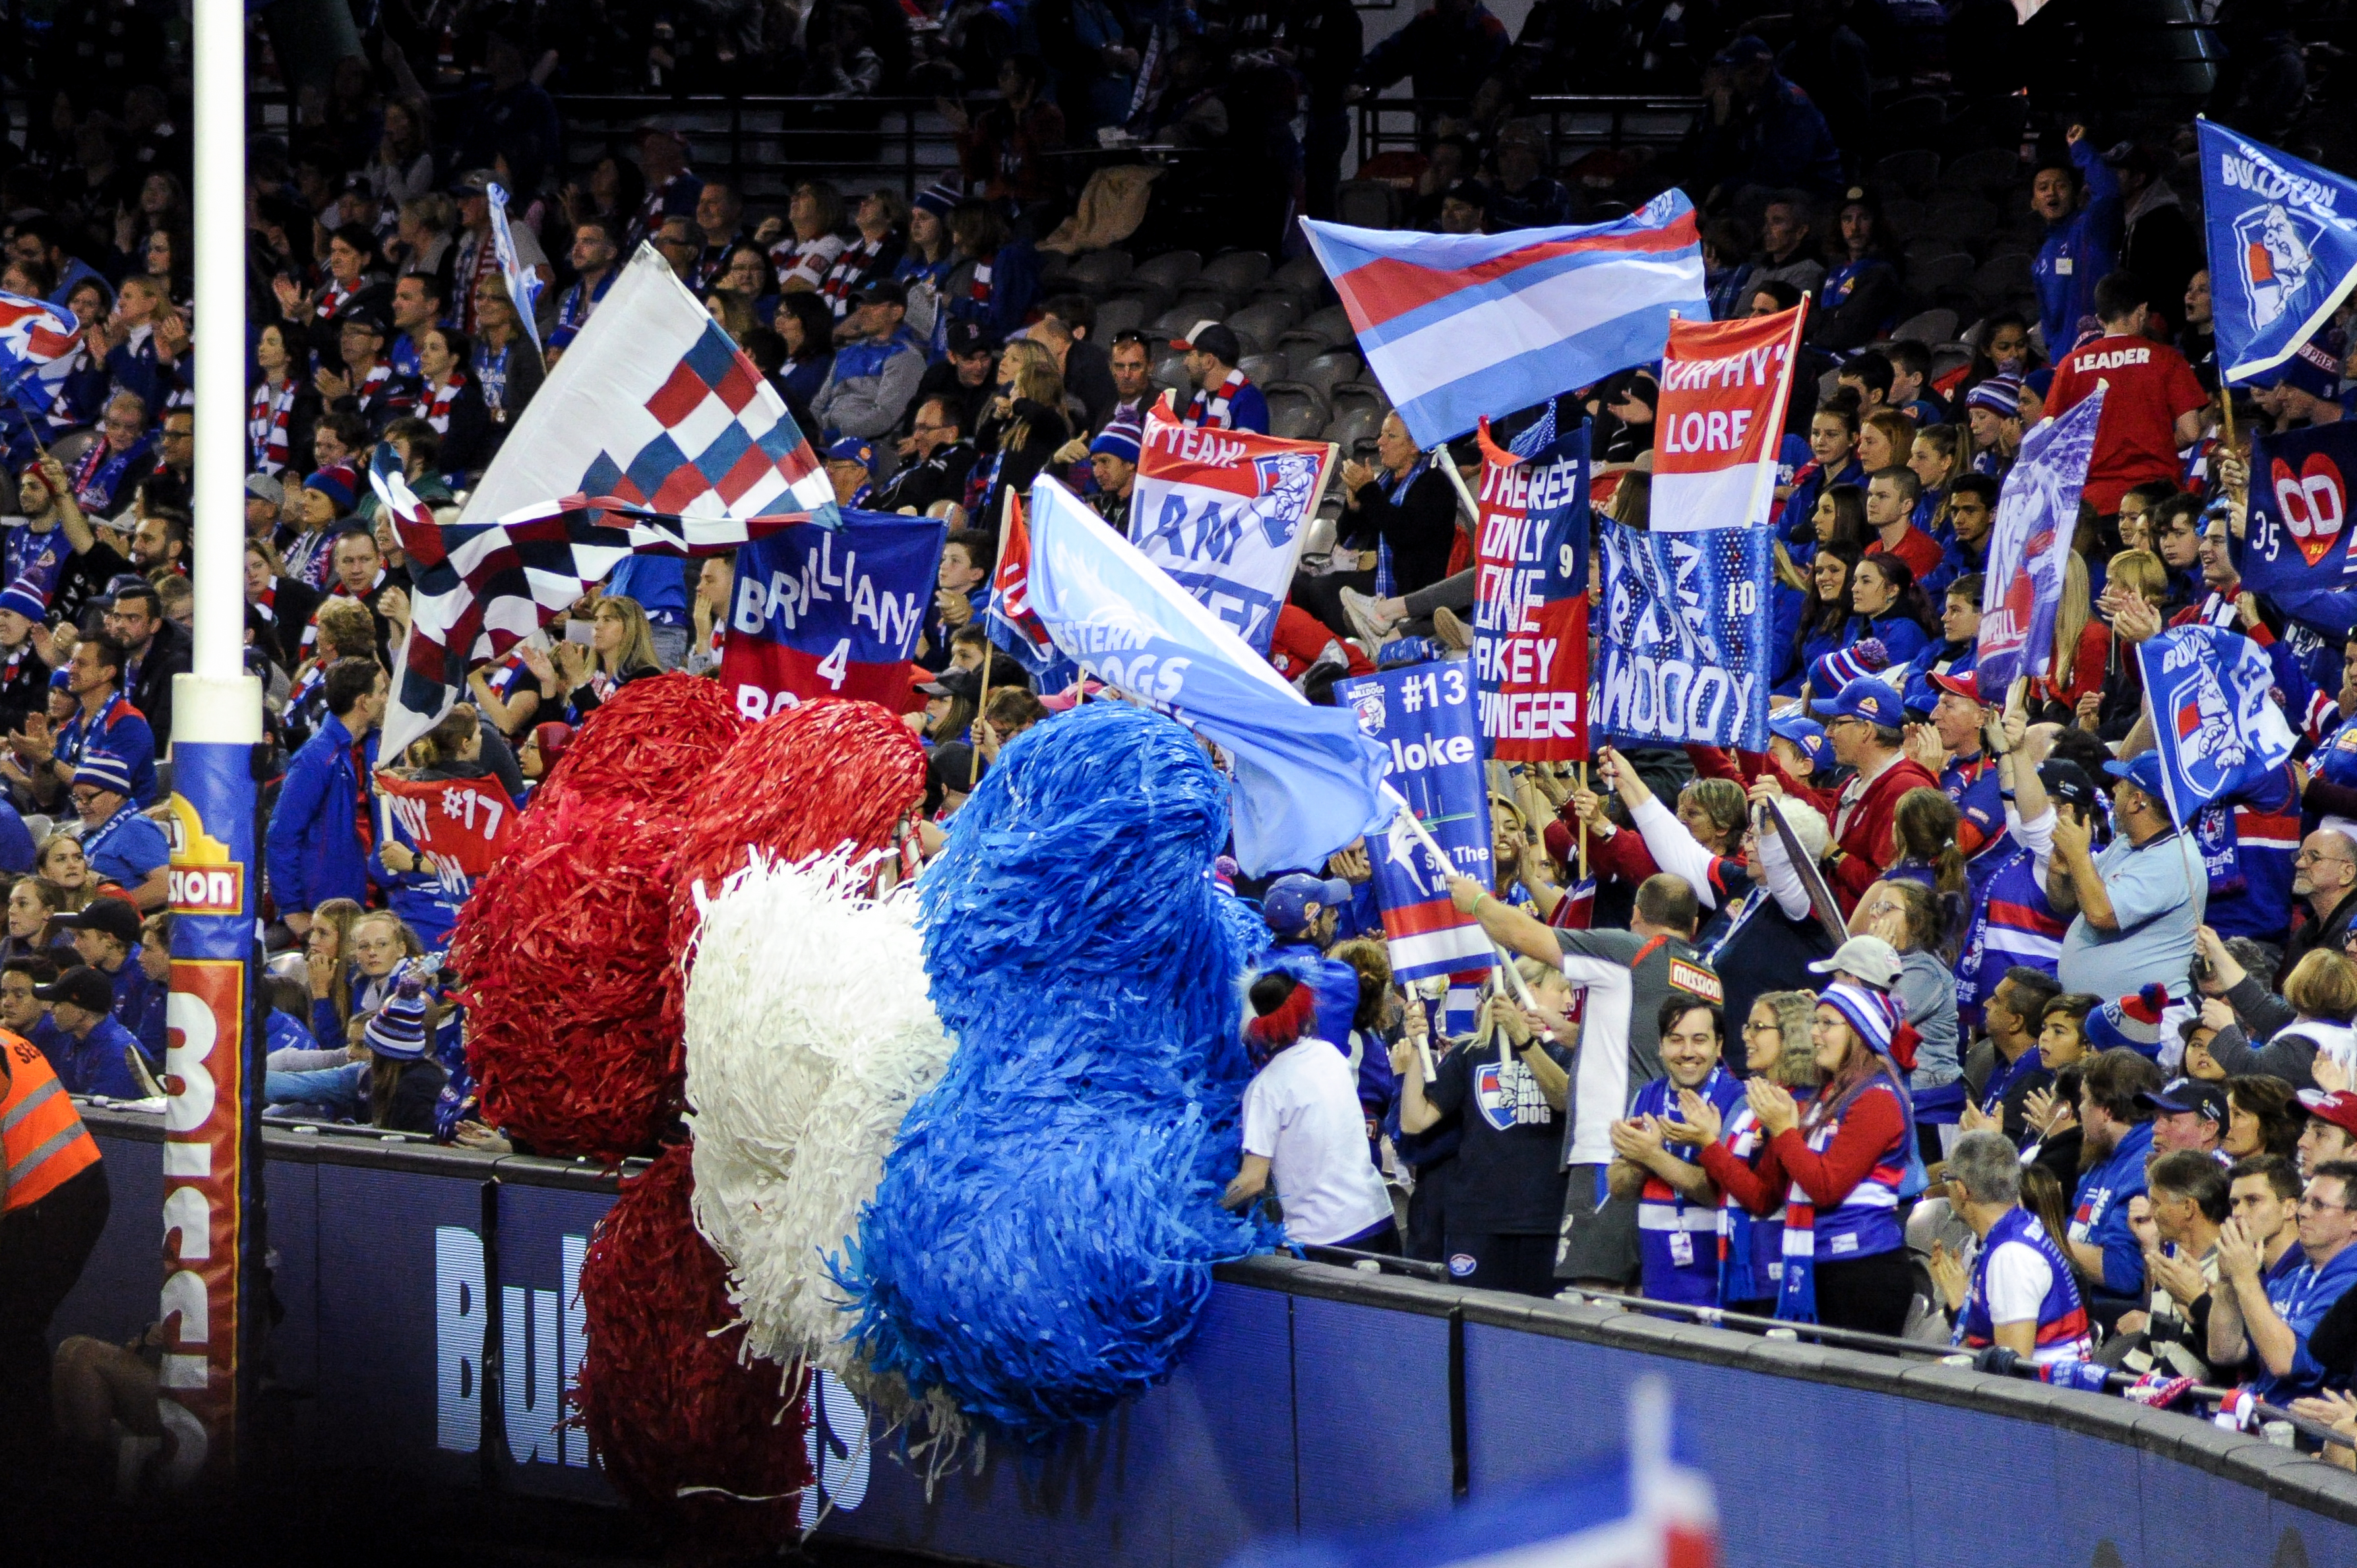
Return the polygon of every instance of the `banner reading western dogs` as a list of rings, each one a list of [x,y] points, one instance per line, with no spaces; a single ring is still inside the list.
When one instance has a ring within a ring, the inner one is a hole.
[[[1772,544],[1770,530],[1744,526],[1683,532],[1642,532],[1609,521],[1603,526],[1605,611],[1593,726],[1613,736],[1674,744],[1697,744],[1762,751],[1767,745],[1767,699],[1773,664],[1766,596]]]
[[[927,616],[948,528],[942,520],[845,510],[840,531],[811,523],[795,525],[739,549],[721,678],[741,713],[755,720],[803,701],[829,695],[873,701],[896,713],[911,708],[910,659]]]
[[[1480,435],[1484,464],[1480,506],[1474,611],[1474,662],[1480,686],[1480,728],[1494,757],[1510,761],[1574,761],[1588,757],[1587,701],[1588,683],[1588,431],[1585,424],[1525,460],[1493,446],[1485,423]]]
[[[1287,440],[1250,432],[1189,427],[1172,420],[1160,403],[1148,412],[1132,500],[1131,529],[1141,552],[1265,657],[1299,557],[1303,530],[1321,497],[1337,449],[1329,443]]]
[[[1463,661],[1418,664],[1336,684],[1336,700],[1356,713],[1361,731],[1386,752],[1385,779],[1448,856],[1444,866],[1397,817],[1386,832],[1368,836],[1367,849],[1395,980],[1409,981],[1486,967],[1494,961],[1491,943],[1477,922],[1457,911],[1447,889],[1446,875],[1455,873],[1490,883],[1492,852],[1486,788],[1470,686]]]

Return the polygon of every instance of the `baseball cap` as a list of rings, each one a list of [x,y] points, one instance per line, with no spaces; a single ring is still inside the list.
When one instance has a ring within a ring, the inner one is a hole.
[[[454,177],[448,188],[448,193],[455,196],[478,195],[486,194],[490,185],[497,180],[496,171],[489,168],[478,168],[466,171]]]
[[[2098,793],[2093,781],[2080,765],[2064,758],[2050,758],[2039,766],[2038,775],[2050,800],[2058,804],[2071,804],[2086,811],[2095,810]]]
[[[2209,1121],[2223,1125],[2229,1117],[2227,1097],[2222,1088],[2213,1082],[2190,1078],[2179,1078],[2166,1085],[2161,1090],[2139,1092],[2136,1098],[2137,1103],[2169,1114],[2197,1112]]]
[[[870,443],[856,437],[846,436],[832,444],[826,450],[825,460],[829,462],[855,462],[865,467],[873,467],[874,451]]]
[[[1823,726],[1808,717],[1797,707],[1792,707],[1771,715],[1768,726],[1772,735],[1781,736],[1798,746],[1812,773],[1821,767],[1827,744]]]
[[[1881,726],[1896,729],[1903,724],[1902,703],[1899,692],[1887,682],[1870,676],[1850,680],[1830,702],[1818,707],[1820,721],[1835,717],[1857,718]]]
[[[1351,902],[1351,886],[1340,878],[1321,878],[1303,873],[1294,873],[1279,877],[1263,895],[1262,906],[1264,917],[1272,930],[1283,934],[1299,930],[1308,924],[1307,907],[1313,902],[1324,908],[1338,908]]]
[[[2167,800],[2163,787],[2163,773],[2158,752],[2147,751],[2128,761],[2113,760],[2104,764],[2105,772],[2114,778],[2124,779],[2133,783],[2167,807]]]
[[[98,931],[115,938],[128,947],[138,942],[141,923],[137,909],[120,897],[103,896],[95,898],[79,913],[64,913],[54,918],[54,923],[59,929]]]
[[[1215,321],[1205,320],[1197,324],[1185,338],[1171,339],[1169,346],[1175,349],[1195,349],[1210,354],[1222,362],[1232,366],[1237,364],[1243,356],[1241,347],[1233,332]]]
[[[1772,52],[1765,42],[1756,36],[1745,35],[1737,38],[1725,46],[1714,59],[1714,63],[1725,65],[1739,65],[1772,59]]]
[[[1976,704],[1983,703],[1975,671],[1967,671],[1958,674],[1931,673],[1928,678],[1931,683],[1941,691],[1953,694]]]
[[[244,487],[248,498],[263,499],[275,505],[283,504],[285,489],[282,481],[274,476],[256,473],[246,477]]]
[[[899,283],[889,278],[875,278],[862,285],[854,292],[853,300],[855,305],[882,304],[905,306],[907,302],[906,289]]]
[[[947,352],[952,356],[964,356],[989,351],[996,347],[996,340],[981,323],[970,320],[958,320],[951,323],[946,333]]]
[[[2307,1090],[2298,1091],[2298,1100],[2312,1115],[2357,1135],[2357,1094],[2347,1090],[2327,1091]]]
[[[1461,202],[1485,211],[1489,192],[1480,181],[1465,177],[1454,183],[1443,192],[1443,199]]]
[[[1902,969],[1901,961],[1894,947],[1882,938],[1867,935],[1849,937],[1829,958],[1808,964],[1811,972],[1829,974],[1837,971],[1846,972],[1868,984],[1885,989],[1895,983]]]
[[[976,768],[971,746],[963,742],[950,742],[936,746],[928,757],[928,769],[933,780],[947,789],[962,794],[968,791],[970,779],[977,781],[990,770],[986,760]]]
[[[980,677],[974,671],[952,667],[942,671],[931,678],[914,684],[915,690],[925,694],[976,700],[980,693]]]
[[[33,994],[39,1002],[69,1004],[95,1014],[111,1013],[113,1000],[113,986],[107,978],[91,966],[77,965],[66,971],[50,985],[35,987]],[[120,902],[110,899],[102,902]]]
[[[389,325],[383,314],[370,305],[353,305],[344,309],[337,317],[339,330],[358,326],[382,337],[389,331]]]

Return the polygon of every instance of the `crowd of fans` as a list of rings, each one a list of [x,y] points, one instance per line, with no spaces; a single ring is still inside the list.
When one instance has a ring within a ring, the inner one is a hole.
[[[1479,453],[1422,454],[1359,366],[1316,273],[1204,255],[1233,242],[1298,252],[1288,220],[1373,190],[1399,222],[1462,233],[1604,219],[1677,180],[1699,204],[1713,309],[1727,317],[1813,304],[1775,515],[1775,713],[1766,754],[1598,745],[1596,770],[1491,767],[1494,879],[1453,894],[1519,961],[1467,1026],[1435,987],[1393,983],[1363,845],[1240,893],[1257,897],[1275,944],[1253,989],[1254,1080],[1232,1203],[1279,1200],[1297,1240],[1415,1254],[1470,1283],[1548,1294],[1566,1284],[1958,1342],[2018,1357],[2234,1383],[2357,1433],[2357,650],[2240,585],[2250,435],[2344,416],[2347,311],[2266,387],[2219,392],[2187,132],[2105,145],[2078,124],[1965,184],[1876,161],[1875,95],[1943,58],[1961,100],[2009,89],[1987,6],[1809,5],[1781,52],[1732,10],[1536,5],[1517,40],[1473,0],[1440,0],[1372,50],[1340,0],[1258,10],[1007,3],[597,11],[587,26],[553,7],[447,24],[396,4],[249,156],[246,646],[282,764],[266,789],[268,1099],[277,1107],[489,1148],[439,961],[462,899],[377,799],[375,774],[491,779],[520,804],[617,687],[659,671],[716,671],[728,630],[729,563],[630,562],[547,635],[468,675],[468,700],[403,757],[377,754],[388,674],[409,619],[407,563],[363,476],[381,449],[447,520],[644,242],[744,347],[818,444],[842,503],[951,521],[907,717],[930,749],[927,843],[1008,740],[1099,690],[1039,691],[983,629],[1002,497],[1056,472],[1125,532],[1146,409],[1168,390],[1185,421],[1344,441],[1334,548],[1307,556],[1270,657],[1314,702],[1372,667],[1467,655],[1473,582],[1450,461],[1478,478]],[[185,89],[170,41],[116,5],[57,17],[36,52],[70,70],[0,177],[0,289],[62,303],[84,327],[71,375],[45,407],[11,411],[0,566],[0,868],[14,875],[0,946],[0,1024],[41,1046],[72,1091],[136,1100],[158,1093],[170,929],[163,832],[174,674],[187,670],[191,434]],[[781,211],[757,211],[663,119],[576,166],[551,90],[938,94],[961,166],[917,194],[802,179]],[[2028,430],[2083,398],[2110,381],[2048,672],[2014,693],[1978,687],[1973,658],[1996,491]],[[2299,756],[2184,824],[2163,803],[2133,649],[2169,624],[2237,629],[2266,649]],[[1700,123],[1674,153],[1556,163],[1529,96],[1631,81],[1703,95]],[[1555,417],[1592,420],[1603,510],[1644,527],[1657,384],[1644,366],[1566,395]],[[1401,81],[1463,115],[1341,178],[1348,103]],[[1146,193],[1082,150],[1129,137],[1205,155]],[[490,242],[494,181],[541,295],[528,332]],[[1930,231],[1943,193],[1986,214],[1986,236]],[[1837,943],[1799,872],[1814,861],[1850,934]],[[1922,266],[1924,240],[1969,250],[1966,271]]]

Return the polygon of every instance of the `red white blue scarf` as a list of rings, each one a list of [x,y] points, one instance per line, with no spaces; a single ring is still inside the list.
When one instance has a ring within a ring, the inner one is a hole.
[[[882,254],[883,242],[870,240],[863,235],[842,252],[823,281],[820,291],[838,318],[845,315],[850,307],[849,296],[868,268]]]
[[[250,408],[248,426],[251,460],[262,473],[274,475],[288,467],[291,458],[288,433],[292,406],[301,389],[291,375],[274,394],[266,379],[256,387]]]
[[[1240,370],[1232,370],[1217,388],[1198,389],[1184,415],[1184,424],[1192,426],[1224,429],[1232,428],[1231,404],[1233,398],[1248,382]]]

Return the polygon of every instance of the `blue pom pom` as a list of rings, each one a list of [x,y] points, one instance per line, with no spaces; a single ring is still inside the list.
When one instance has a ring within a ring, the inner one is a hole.
[[[1028,1439],[1103,1416],[1124,1397],[1166,1378],[1192,1334],[1216,1262],[1271,1247],[1275,1228],[1223,1211],[1218,1198],[1239,1162],[1238,1102],[1251,1070],[1241,1044],[1239,978],[1269,940],[1257,916],[1211,880],[1211,865],[1228,835],[1227,783],[1180,725],[1125,704],[1103,703],[1035,726],[1010,745],[951,824],[948,845],[919,885],[932,1002],[959,1044],[942,1082],[909,1112],[840,1278],[854,1295],[852,1336],[877,1372],[899,1374],[917,1395],[937,1387],[994,1432]]]

